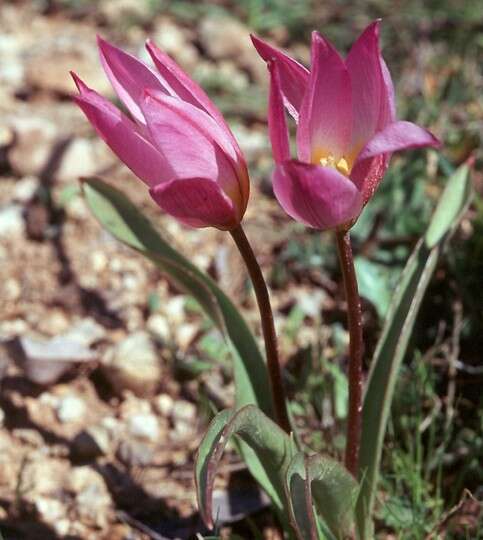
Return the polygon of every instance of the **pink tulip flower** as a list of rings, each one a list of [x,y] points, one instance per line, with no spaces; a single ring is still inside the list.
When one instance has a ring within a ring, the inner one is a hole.
[[[80,94],[74,98],[98,133],[121,160],[148,186],[150,195],[160,208],[184,224],[194,227],[212,226],[224,230],[230,230],[238,226],[245,212],[249,196],[249,179],[245,161],[237,142],[219,111],[200,87],[186,75],[172,59],[148,41],[146,47],[158,71],[151,68],[136,58],[98,37],[98,43],[102,65],[118,97],[130,113],[131,119],[111,103],[81,81],[76,75],[72,74]]]
[[[366,29],[352,47],[346,59],[342,59],[333,46],[316,32],[312,33],[311,72],[281,51],[254,36],[252,40],[261,57],[268,63],[271,80],[269,103],[269,132],[276,166],[273,176],[274,193],[283,208],[292,218],[313,228],[346,230],[356,221],[363,207],[373,195],[386,170],[392,153],[396,151],[427,146],[437,147],[440,143],[431,133],[410,122],[396,120],[393,83],[379,49],[379,24],[376,20]],[[296,143],[298,159],[291,159],[284,107],[297,123]]]

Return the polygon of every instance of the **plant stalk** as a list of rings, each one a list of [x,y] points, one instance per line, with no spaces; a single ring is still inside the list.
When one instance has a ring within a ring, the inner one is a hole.
[[[349,348],[349,370],[348,374],[349,388],[349,399],[346,448],[345,453],[345,465],[355,478],[358,478],[359,453],[361,433],[362,413],[362,373],[363,339],[361,303],[359,295],[349,232],[337,231],[336,235],[338,252],[343,278],[347,307],[347,320],[350,339]]]
[[[275,420],[280,427],[289,434],[291,431],[282,379],[282,374],[279,359],[276,335],[272,310],[267,287],[260,267],[249,242],[240,224],[234,229],[229,231],[245,263],[253,285],[259,309],[263,333],[272,400],[274,405]]]

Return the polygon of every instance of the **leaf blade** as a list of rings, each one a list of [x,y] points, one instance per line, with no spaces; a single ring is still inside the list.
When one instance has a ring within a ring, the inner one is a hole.
[[[361,490],[356,511],[358,524],[362,540],[372,538],[370,515],[373,507],[383,443],[398,371],[405,354],[418,311],[446,240],[459,222],[471,198],[471,185],[468,165],[462,165],[450,178],[431,220],[426,233],[418,243],[407,263],[390,307],[382,333],[374,354],[364,396],[361,445],[360,452]]]

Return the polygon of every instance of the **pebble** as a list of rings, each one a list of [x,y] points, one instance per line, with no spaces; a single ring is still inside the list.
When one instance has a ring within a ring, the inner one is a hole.
[[[185,400],[179,400],[174,403],[172,410],[172,418],[175,423],[179,421],[188,422],[194,422],[196,417],[197,411],[196,406],[192,403]]]
[[[116,455],[121,462],[130,467],[142,466],[146,466],[153,462],[154,453],[151,447],[141,442],[133,440],[125,440],[120,443]]]
[[[136,332],[127,337],[112,350],[110,350],[104,360],[103,369],[106,376],[116,391],[121,393],[125,390],[130,390],[138,396],[147,396],[153,394],[159,383],[162,375],[162,371],[157,352],[148,334],[144,332]]]
[[[169,325],[166,319],[163,315],[157,314],[152,314],[148,319],[146,324],[147,330],[153,334],[153,336],[163,342],[169,341],[170,336],[170,330]]]
[[[128,428],[129,432],[132,436],[152,442],[156,442],[159,437],[159,425],[156,416],[152,414],[135,414],[128,419]]]
[[[25,203],[31,200],[35,194],[39,186],[39,181],[37,177],[33,176],[25,176],[25,177],[17,181],[15,185],[13,197],[16,202]]]
[[[86,413],[86,405],[84,401],[80,398],[76,396],[71,395],[60,398],[56,408],[57,416],[61,423],[77,422],[83,419]]]
[[[0,238],[6,238],[12,236],[22,236],[25,232],[25,222],[23,216],[23,210],[22,206],[16,204],[12,204],[1,208],[0,209]]]
[[[76,494],[75,501],[76,512],[79,518],[84,524],[101,528],[107,526],[108,521],[113,505],[111,497],[102,476],[94,470],[88,466],[73,467],[69,476],[69,488]]]
[[[153,404],[155,408],[158,413],[165,417],[170,417],[172,413],[174,406],[174,400],[170,395],[166,394],[159,394],[154,400]]]

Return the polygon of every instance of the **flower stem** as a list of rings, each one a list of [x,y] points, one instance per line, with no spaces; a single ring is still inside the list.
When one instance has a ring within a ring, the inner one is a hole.
[[[347,319],[350,338],[349,353],[350,360],[348,377],[349,381],[349,404],[346,447],[345,456],[345,464],[348,470],[357,478],[361,429],[362,407],[362,366],[363,344],[361,301],[359,295],[349,232],[341,232],[336,232],[338,253],[342,271],[347,305]]]
[[[241,225],[230,231],[248,270],[254,289],[259,309],[265,345],[268,372],[276,422],[285,432],[290,433],[291,429],[286,404],[285,394],[283,386],[277,344],[274,322],[268,291],[262,272],[251,247]]]

